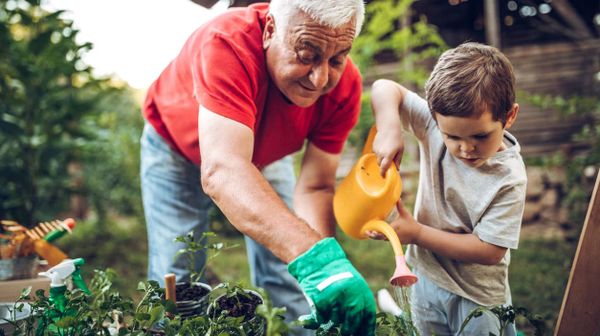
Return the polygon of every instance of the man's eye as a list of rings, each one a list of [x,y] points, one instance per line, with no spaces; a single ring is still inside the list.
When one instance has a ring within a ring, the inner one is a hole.
[[[301,62],[305,64],[309,64],[313,62],[315,57],[315,56],[313,53],[305,51],[302,51],[298,52],[298,58],[300,61]]]
[[[338,55],[330,59],[330,64],[333,66],[339,66],[343,64],[346,57],[344,54],[344,56],[340,55]]]

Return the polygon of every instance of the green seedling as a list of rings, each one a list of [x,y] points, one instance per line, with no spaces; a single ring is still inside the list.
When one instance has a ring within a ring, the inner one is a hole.
[[[215,232],[204,232],[198,241],[195,240],[193,231],[191,231],[185,235],[179,236],[175,239],[175,242],[179,242],[185,244],[185,248],[181,249],[177,252],[176,256],[182,255],[186,256],[188,263],[188,269],[190,273],[190,282],[197,282],[203,279],[206,268],[212,260],[218,256],[222,251],[237,247],[239,245],[227,245],[221,242],[213,243],[209,242],[210,238],[216,237]],[[206,261],[200,270],[196,270],[195,264],[198,252],[206,254]]]
[[[489,308],[482,306],[474,309],[464,320],[458,333],[461,334],[470,321],[474,318],[480,317],[484,314],[488,314],[496,318],[499,323],[499,327],[498,334],[490,333],[490,336],[504,336],[509,325],[515,322],[515,319],[519,316],[523,316],[535,329],[534,336],[541,336],[545,335],[545,324],[542,318],[536,315],[531,314],[526,308],[518,307],[516,308],[511,305],[500,305]]]

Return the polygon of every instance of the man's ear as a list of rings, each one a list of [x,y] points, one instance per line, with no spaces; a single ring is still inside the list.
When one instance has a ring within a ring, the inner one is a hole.
[[[519,104],[515,103],[514,103],[510,111],[508,112],[506,122],[504,127],[505,129],[509,129],[513,124],[515,121],[519,111]]]
[[[263,31],[263,49],[267,49],[272,41],[274,37],[276,28],[275,25],[275,21],[272,15],[268,14],[266,18],[265,27]]]

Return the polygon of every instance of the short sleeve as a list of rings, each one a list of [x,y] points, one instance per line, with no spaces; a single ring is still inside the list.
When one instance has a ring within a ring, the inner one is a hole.
[[[435,121],[432,116],[428,106],[427,101],[412,91],[408,91],[403,100],[400,114],[403,128],[414,134],[418,139],[422,141],[425,139],[427,132],[435,126]]]
[[[194,88],[194,95],[199,104],[213,112],[239,122],[254,130],[257,112],[257,108],[254,99],[257,89],[256,76],[249,67],[249,57],[241,53],[227,41],[217,35],[213,38],[207,38],[194,58],[191,63]]]
[[[483,241],[499,246],[507,248],[516,249],[518,245],[525,200],[525,184],[518,184],[511,186],[507,186],[498,193],[475,227],[473,233]]]

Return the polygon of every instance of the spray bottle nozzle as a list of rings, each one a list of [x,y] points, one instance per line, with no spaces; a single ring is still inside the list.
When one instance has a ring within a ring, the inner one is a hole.
[[[66,286],[65,281],[70,277],[72,277],[74,285],[85,293],[90,294],[89,290],[85,284],[81,276],[80,271],[80,267],[84,264],[84,260],[81,258],[77,258],[75,259],[67,259],[63,261],[57,265],[49,269],[45,272],[40,272],[39,275],[47,277],[51,279],[51,287],[61,287]]]

